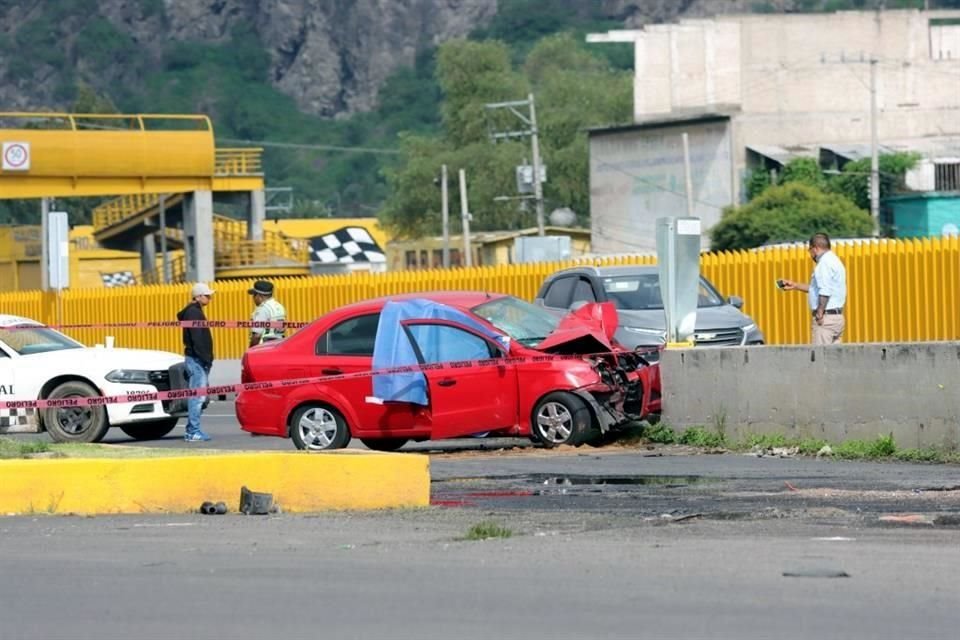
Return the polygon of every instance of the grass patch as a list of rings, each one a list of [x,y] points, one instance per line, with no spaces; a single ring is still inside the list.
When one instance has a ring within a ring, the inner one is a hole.
[[[513,535],[511,530],[492,521],[483,521],[472,526],[467,532],[463,539],[470,541],[484,540],[494,538],[509,538]]]
[[[662,423],[650,426],[642,430],[642,436],[649,442],[661,444],[673,444],[677,442],[677,437],[675,431],[670,427]]]
[[[197,447],[189,449],[160,447],[139,447],[135,446],[73,443],[52,443],[42,440],[23,440],[0,437],[0,459],[13,459],[28,458],[38,454],[53,454],[53,457],[64,458],[109,458],[114,459],[153,458],[215,455],[229,453],[259,453],[257,452],[229,451]]]
[[[50,443],[36,440],[22,441],[0,437],[0,459],[10,459],[23,458],[34,454],[50,452],[51,448]]]
[[[690,427],[682,433],[679,439],[679,443],[685,445],[709,448],[725,447],[726,443],[726,439],[722,432],[718,432],[710,431],[703,427]]]
[[[844,459],[874,459],[890,457],[896,453],[896,444],[892,435],[880,436],[871,441],[857,440],[850,440],[842,443],[833,448],[833,454],[838,457]]]

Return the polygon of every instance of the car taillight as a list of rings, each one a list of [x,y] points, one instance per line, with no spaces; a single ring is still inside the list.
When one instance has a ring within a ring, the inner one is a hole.
[[[253,377],[249,369],[247,356],[245,353],[241,360],[241,383],[249,383],[254,381]]]

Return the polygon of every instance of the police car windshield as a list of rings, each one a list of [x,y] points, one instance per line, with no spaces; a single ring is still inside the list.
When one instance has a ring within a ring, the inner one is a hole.
[[[43,327],[27,327],[15,329],[0,327],[0,340],[8,347],[21,356],[70,349],[83,348],[83,345],[54,330]]]

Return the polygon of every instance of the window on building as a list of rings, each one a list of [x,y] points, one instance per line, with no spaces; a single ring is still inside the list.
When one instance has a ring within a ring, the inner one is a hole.
[[[411,270],[417,268],[417,255],[416,251],[405,251],[405,256],[406,268]]]
[[[450,264],[453,268],[455,266],[457,267],[462,266],[462,259],[461,254],[459,249],[450,249]]]
[[[955,60],[960,59],[960,20],[953,18],[930,19],[929,28],[930,58],[934,60]]]
[[[935,173],[934,189],[937,191],[960,191],[960,162],[938,162],[934,164]]]
[[[428,255],[429,257],[429,252],[424,249],[420,251],[420,267],[425,269],[430,267]]]

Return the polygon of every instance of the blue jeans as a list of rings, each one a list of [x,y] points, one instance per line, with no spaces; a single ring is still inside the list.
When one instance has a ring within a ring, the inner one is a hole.
[[[185,363],[188,388],[192,389],[206,387],[208,384],[208,376],[209,370],[197,359],[187,356],[185,359]],[[200,421],[202,411],[205,400],[205,395],[188,399],[188,415],[186,427],[186,434],[191,434],[201,432]]]

